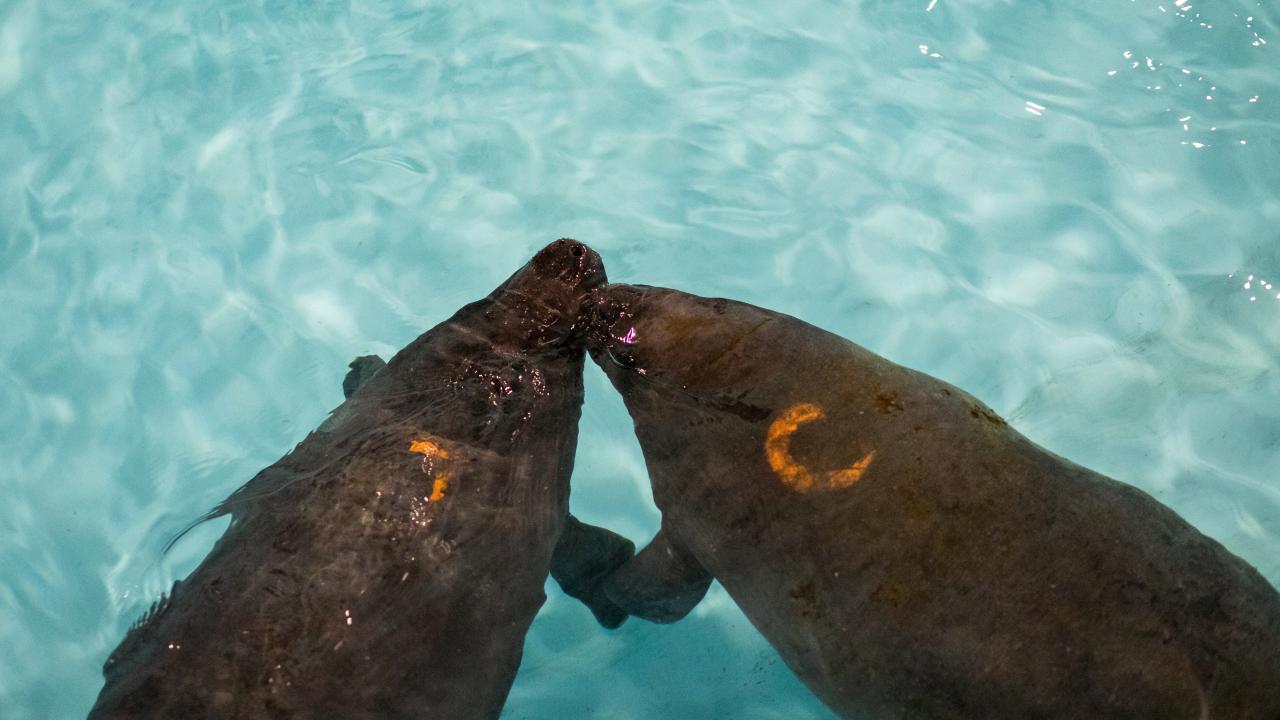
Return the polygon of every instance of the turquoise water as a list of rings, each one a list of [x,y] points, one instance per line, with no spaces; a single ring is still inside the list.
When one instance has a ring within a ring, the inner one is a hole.
[[[200,560],[224,527],[210,522],[161,557],[163,541],[287,450],[341,401],[340,378],[353,355],[394,350],[498,283],[547,240],[572,235],[601,251],[612,278],[738,298],[791,313],[972,391],[1049,449],[1143,488],[1280,582],[1280,8],[1251,0],[1040,2],[1005,0],[480,3],[349,0],[160,3],[93,0],[0,0],[0,632],[0,718],[82,718],[100,686],[99,666],[133,618]],[[828,718],[717,587],[691,618],[666,628],[632,621],[610,634],[555,589],[533,628],[505,717],[524,720],[575,718]],[[572,506],[583,517],[644,541],[658,525],[623,404],[591,367]]]

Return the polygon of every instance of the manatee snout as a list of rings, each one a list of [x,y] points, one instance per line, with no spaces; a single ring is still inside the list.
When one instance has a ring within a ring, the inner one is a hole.
[[[575,314],[581,311],[589,293],[594,289],[603,286],[607,281],[604,265],[598,253],[584,244],[571,239],[563,238],[549,244],[535,255],[527,266],[539,282],[549,289],[553,288],[562,295],[562,300],[569,300],[564,310],[570,310]]]
[[[554,345],[572,341],[577,346],[586,323],[584,316],[592,301],[592,292],[608,281],[601,257],[586,245],[571,239],[562,238],[547,245],[495,292],[497,305],[508,311],[514,311],[512,323],[522,336],[527,329],[530,338],[536,345]]]
[[[587,330],[586,335],[586,348],[592,358],[615,383],[642,368],[637,343],[640,334],[636,326],[636,309],[644,297],[639,287],[622,284],[607,284],[594,289],[590,298],[590,305],[586,313]]]

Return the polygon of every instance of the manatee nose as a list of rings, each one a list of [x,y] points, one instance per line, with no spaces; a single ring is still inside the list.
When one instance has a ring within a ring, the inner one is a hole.
[[[562,238],[551,243],[534,256],[532,263],[539,274],[545,277],[556,278],[570,287],[576,289],[590,289],[604,284],[607,280],[602,260],[596,252],[584,244],[568,238]]]
[[[622,284],[611,284],[593,291],[594,302],[591,309],[590,322],[606,338],[611,337],[618,328],[625,335],[629,327],[621,327],[632,322],[633,309],[641,298],[641,292],[633,286]]]

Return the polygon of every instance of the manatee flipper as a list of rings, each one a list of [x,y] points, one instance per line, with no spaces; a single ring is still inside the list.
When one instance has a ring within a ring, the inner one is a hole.
[[[350,370],[344,378],[342,385],[344,394],[344,398],[348,398],[386,364],[378,355],[366,355],[355,358],[349,365]]]
[[[645,548],[605,579],[603,588],[609,599],[630,614],[655,623],[672,623],[686,616],[704,597],[712,581],[712,576],[694,557],[664,526]]]
[[[624,622],[628,613],[610,600],[603,590],[603,582],[608,575],[633,557],[636,548],[631,541],[604,528],[587,524],[568,514],[564,528],[552,555],[550,573],[566,594],[583,602],[602,626],[611,629],[616,628]]]
[[[366,355],[355,358],[349,365],[349,370],[342,382],[344,400],[349,398],[362,386],[387,364],[378,355]],[[220,516],[231,513],[236,505],[253,497],[249,492],[246,485],[235,491],[218,506],[184,528],[167,541],[163,547],[162,553],[167,554],[174,545],[199,524]]]

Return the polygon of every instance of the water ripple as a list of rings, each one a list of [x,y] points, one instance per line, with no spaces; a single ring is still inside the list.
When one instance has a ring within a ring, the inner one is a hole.
[[[833,3],[571,3],[545,7],[381,0],[242,0],[175,4],[14,0],[0,7],[0,297],[7,309],[0,338],[0,486],[15,500],[0,509],[0,607],[0,701],[10,718],[82,717],[100,683],[99,665],[133,615],[191,567],[219,533],[212,526],[161,559],[162,540],[289,449],[340,400],[339,379],[353,355],[391,351],[491,288],[550,237],[577,236],[602,250],[612,277],[740,298],[790,312],[975,392],[1049,448],[1152,492],[1280,583],[1280,500],[1277,495],[1280,331],[1280,136],[1277,9],[1251,0],[1044,5],[1003,0]],[[605,639],[580,609],[554,592],[532,632],[508,717],[825,717],[719,589],[678,634],[634,622]],[[626,413],[599,376],[589,375],[574,508],[642,540],[657,525]],[[585,660],[596,670],[591,685],[574,672]]]

